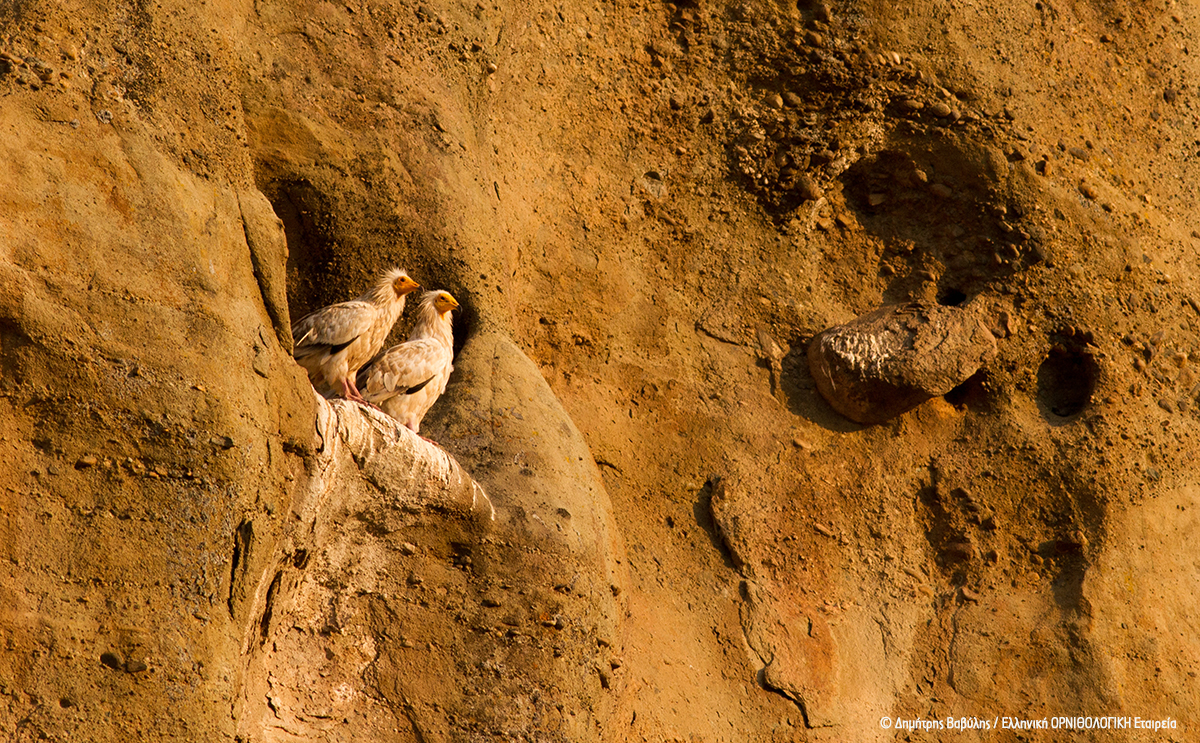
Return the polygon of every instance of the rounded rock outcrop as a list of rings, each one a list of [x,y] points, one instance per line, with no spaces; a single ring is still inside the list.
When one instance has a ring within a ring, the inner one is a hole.
[[[881,423],[914,408],[932,397],[945,394],[977,372],[996,352],[996,341],[991,332],[970,312],[956,307],[910,304],[888,305],[844,324],[825,329],[812,340],[807,353],[810,369],[820,393],[835,410],[853,421],[864,424]]]

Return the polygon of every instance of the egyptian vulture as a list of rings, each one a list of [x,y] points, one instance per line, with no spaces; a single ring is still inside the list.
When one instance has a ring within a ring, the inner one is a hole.
[[[447,291],[429,291],[422,296],[415,324],[407,342],[390,348],[359,373],[358,382],[364,392],[364,400],[377,406],[414,432],[419,432],[420,421],[445,389],[451,372],[453,355],[451,313],[460,306]]]
[[[295,340],[293,355],[297,362],[305,368],[314,387],[319,391],[330,389],[345,398],[362,402],[363,398],[355,384],[355,375],[361,367],[377,353],[404,308],[406,295],[421,287],[403,271],[393,268],[382,275],[377,284],[356,299],[322,308],[304,317],[292,325],[292,333]]]

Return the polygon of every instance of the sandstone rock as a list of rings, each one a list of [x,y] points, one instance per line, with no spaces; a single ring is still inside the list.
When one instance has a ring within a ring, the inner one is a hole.
[[[763,683],[788,697],[801,707],[807,727],[824,727],[846,722],[840,693],[846,680],[842,667],[837,639],[822,614],[810,601],[798,600],[792,595],[781,601],[781,585],[749,583],[747,587],[747,602],[744,620],[747,641],[764,662]]]
[[[256,189],[240,189],[237,194],[239,209],[256,281],[266,310],[271,319],[275,333],[280,343],[290,351],[292,343],[288,305],[287,301],[285,268],[287,264],[288,250],[282,224],[264,195]]]
[[[246,697],[239,714],[239,734],[258,740],[281,723],[300,736],[316,736],[327,716],[349,720],[346,731],[368,739],[397,728],[406,730],[447,729],[444,712],[460,703],[452,669],[468,660],[454,638],[459,628],[444,609],[416,610],[396,596],[451,596],[456,603],[471,597],[486,607],[486,591],[468,570],[455,570],[446,564],[476,548],[492,525],[495,511],[483,489],[444,450],[400,426],[380,412],[345,400],[327,401],[314,394],[317,407],[316,433],[321,443],[308,473],[294,494],[285,531],[274,553],[254,559],[261,538],[246,530],[240,557],[255,567],[235,574],[230,596],[251,596],[249,604],[230,601],[230,608],[246,629],[247,668],[241,692]],[[403,706],[390,703],[403,666],[411,661],[412,637],[429,644],[421,663],[438,677],[410,693]],[[433,554],[414,559],[402,537],[419,534]],[[375,669],[368,679],[361,676],[368,663]],[[239,591],[242,581],[249,581],[249,591]],[[428,570],[428,581],[417,573]],[[403,626],[402,637],[392,630]]]
[[[1013,29],[962,4],[856,5],[844,23],[811,0],[789,8],[667,6],[665,14],[596,13],[587,3],[535,3],[500,36],[493,6],[266,2],[138,8],[140,35],[102,6],[25,3],[0,21],[12,65],[1,64],[0,155],[8,179],[0,223],[0,608],[0,729],[26,741],[233,740],[250,724],[248,740],[820,740],[893,741],[881,715],[975,716],[990,707],[1033,718],[1055,697],[1109,714],[1169,716],[1194,729],[1195,623],[1196,442],[1196,384],[1171,354],[1196,349],[1196,287],[1158,272],[1195,257],[1182,238],[1200,219],[1171,186],[1189,178],[1166,89],[1191,103],[1182,77],[1197,30],[1172,13],[1171,45],[1119,19],[1101,30],[1119,40],[1130,85],[1068,85],[1039,50],[1087,51],[1068,23],[1034,24],[1028,43],[995,48]],[[464,347],[462,395],[445,398],[445,430],[429,429],[496,501],[490,532],[444,501],[432,506],[397,465],[402,434],[368,414],[333,471],[315,446],[312,390],[288,357],[285,316],[394,261],[465,298],[460,329],[504,333],[513,344]],[[816,415],[794,352],[781,359],[786,406],[766,394],[753,355],[757,323],[786,340],[821,317],[853,317],[868,299],[940,261],[936,279],[1012,298],[1019,325],[985,391],[966,385],[967,420],[936,399],[891,434]],[[1097,392],[1085,417],[1053,417],[1060,401],[1031,378],[1066,322],[1096,327]],[[915,497],[944,468],[959,467],[1000,519]],[[697,480],[713,470],[746,478],[711,503],[740,570],[698,532],[708,528]],[[992,112],[979,126],[948,126],[959,103],[922,69],[936,63]],[[605,584],[603,566],[626,558],[593,519],[606,510],[610,492],[638,580]],[[778,234],[772,221],[807,212],[795,178],[808,170],[828,192],[828,209]],[[710,307],[747,308],[712,336],[686,332]],[[721,153],[749,115],[767,132],[747,139],[728,178]],[[670,168],[668,200],[628,191],[645,170]],[[1111,343],[1113,335],[1166,331],[1172,336],[1144,356]],[[952,566],[939,562],[946,543],[970,535],[977,557]],[[866,161],[887,150],[905,150],[903,169],[874,173]],[[756,110],[773,90],[795,92],[782,110]],[[754,306],[754,294],[792,291],[798,301]],[[1018,538],[1028,535],[1046,560],[1032,571]],[[558,432],[581,430],[603,463],[603,490],[581,437]],[[1016,251],[1002,241],[1038,225],[1046,230]],[[1014,232],[997,226],[986,204],[1007,204]],[[948,116],[896,105],[941,98]],[[1094,163],[1052,145],[1066,131]],[[741,178],[786,145],[790,159]],[[887,194],[876,214],[855,209],[870,193]],[[926,31],[969,28],[978,45]],[[876,550],[913,567],[913,578],[873,557]],[[680,94],[680,112],[659,111],[665,89]],[[1083,177],[1099,191],[1093,203],[1074,190]],[[613,661],[625,630],[630,634],[620,674]],[[806,21],[824,47],[802,47]],[[1115,197],[1136,186],[1136,213]],[[35,54],[58,69],[42,82]],[[853,551],[868,530],[880,544]],[[881,257],[896,282],[874,275]],[[503,607],[481,608],[487,590]]]
[[[231,576],[256,587],[257,570],[271,554],[275,537],[267,511],[283,514],[313,432],[312,393],[269,330],[270,380],[255,374],[250,364],[258,328],[273,326],[256,286],[236,191],[227,181],[200,179],[159,150],[156,137],[132,116],[104,127],[101,116],[81,116],[79,129],[43,119],[34,100],[12,101],[0,111],[0,156],[13,174],[0,226],[7,248],[0,266],[0,315],[6,400],[0,419],[22,444],[6,446],[0,476],[7,492],[37,495],[0,498],[4,527],[0,580],[3,633],[20,650],[0,655],[0,679],[27,694],[54,700],[70,693],[88,713],[87,729],[48,728],[79,742],[128,739],[127,721],[141,717],[139,738],[228,738],[236,734],[231,709],[251,596],[230,588]],[[51,463],[28,439],[34,419],[61,453]],[[237,524],[254,520],[256,543],[235,556]],[[27,712],[0,705],[0,730],[15,731]],[[171,714],[149,719],[142,714],[185,687],[189,690],[173,698]],[[117,670],[135,675],[119,682],[98,679]],[[26,483],[36,468],[60,475]],[[34,722],[28,735],[45,738],[43,722]],[[41,157],[38,148],[52,148],[55,158]],[[226,704],[223,716],[210,714],[216,704]],[[110,460],[124,463],[117,469],[98,466]],[[87,452],[77,462],[64,452]],[[230,446],[208,444],[217,435]]]
[[[603,729],[613,700],[607,695],[621,686],[619,676],[596,688],[597,677],[586,669],[608,665],[609,658],[622,652],[625,601],[619,598],[628,584],[624,546],[614,523],[609,498],[585,440],[531,361],[506,335],[486,332],[470,339],[455,360],[456,369],[441,403],[432,410],[423,431],[444,445],[487,488],[497,507],[492,539],[472,551],[472,573],[482,580],[514,586],[514,594],[503,601],[509,620],[532,624],[539,643],[520,650],[509,675],[501,680],[465,678],[490,692],[484,698],[463,699],[462,720],[490,719],[515,735],[520,731],[531,739],[572,730],[576,720],[588,720],[587,730]],[[570,691],[563,695],[532,700],[512,708],[496,709],[490,701],[494,693],[525,699],[532,688],[559,688]],[[499,638],[477,648],[480,658],[507,651]],[[549,631],[568,642],[557,650],[546,642]],[[570,740],[598,740],[593,733],[575,732]]]
[[[909,304],[887,306],[842,325],[827,329],[814,338],[808,349],[809,366],[821,394],[836,411],[857,422],[867,424],[880,423],[910,410],[926,400],[946,393],[971,376],[996,353],[995,337],[973,315],[959,308]]]
[[[843,586],[812,574],[801,586],[780,577],[788,572],[778,570],[778,512],[767,504],[769,485],[752,474],[743,473],[710,479],[710,510],[718,534],[731,562],[745,579],[739,619],[754,662],[763,668],[758,682],[783,694],[801,707],[806,727],[848,726],[855,715],[868,712],[876,718],[886,710],[890,698],[902,684],[908,650],[906,645],[916,627],[914,607],[897,607],[889,611],[889,634],[896,643],[880,643],[875,617],[845,602],[847,587],[856,580],[849,572]],[[817,551],[838,550],[832,542],[836,532],[815,519],[810,522],[816,535]],[[799,534],[797,521],[788,525]],[[825,617],[837,611],[837,621]]]

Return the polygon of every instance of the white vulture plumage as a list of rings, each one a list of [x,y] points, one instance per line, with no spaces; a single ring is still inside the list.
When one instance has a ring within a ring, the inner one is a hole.
[[[451,313],[460,306],[447,291],[428,291],[422,297],[414,326],[408,341],[388,349],[371,364],[360,371],[358,381],[366,401],[377,406],[414,432],[419,432],[420,422],[444,390],[453,367],[453,345]]]
[[[347,399],[363,402],[363,398],[355,384],[356,372],[377,353],[404,308],[406,295],[421,287],[403,271],[393,268],[382,275],[376,285],[354,300],[327,306],[307,315],[292,325],[292,333],[295,340],[293,355],[297,362],[305,368],[315,388],[323,392],[327,388]]]

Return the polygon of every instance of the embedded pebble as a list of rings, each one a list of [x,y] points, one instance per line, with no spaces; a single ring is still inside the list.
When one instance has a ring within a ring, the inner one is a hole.
[[[106,652],[101,655],[99,659],[102,665],[114,670],[122,670],[124,663],[119,654],[112,652]]]
[[[911,98],[902,100],[898,105],[901,111],[908,113],[919,111],[924,108],[924,103],[919,100]]]
[[[400,545],[400,552],[407,556],[415,555],[418,550],[417,546],[410,542],[405,542]]]
[[[774,109],[782,109],[784,104],[783,98],[778,94],[773,94],[767,98],[767,105]]]
[[[800,196],[806,200],[815,201],[822,196],[822,191],[813,178],[807,174],[801,174],[797,180],[797,190]]]
[[[1098,198],[1099,193],[1093,185],[1085,181],[1079,185],[1079,192],[1085,197],[1090,200],[1094,200]]]
[[[942,198],[948,198],[953,195],[953,191],[947,186],[941,183],[935,183],[930,186],[930,190],[933,194]]]
[[[803,99],[798,94],[789,91],[784,93],[782,97],[786,106],[793,108],[800,108],[803,104]]]
[[[968,542],[953,542],[946,545],[942,555],[948,560],[957,561],[969,561],[974,557],[975,553],[973,546]]]
[[[825,148],[813,152],[810,156],[810,164],[814,166],[821,166],[832,162],[836,156],[832,150]]]
[[[940,101],[930,105],[929,110],[932,114],[940,118],[943,118],[951,116],[953,109],[945,103]]]
[[[89,468],[94,466],[98,463],[98,459],[94,456],[89,454],[81,457],[77,461],[75,467],[79,469]]]
[[[1017,331],[1015,323],[1011,315],[1007,312],[1002,312],[999,317],[999,321],[1000,327],[1003,331],[1005,337],[1010,337],[1016,334]]]

